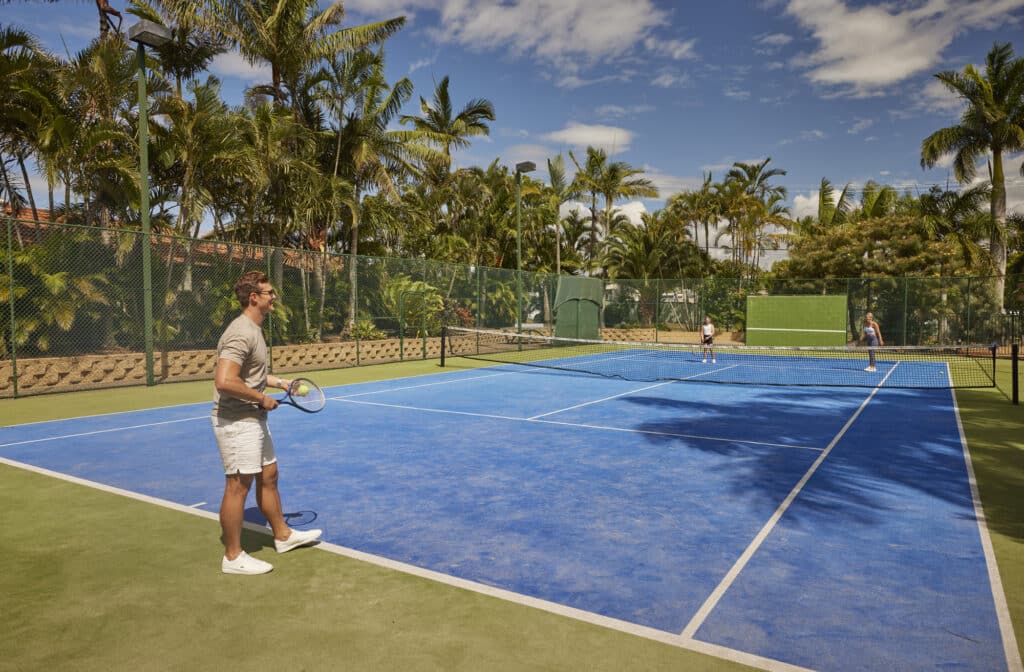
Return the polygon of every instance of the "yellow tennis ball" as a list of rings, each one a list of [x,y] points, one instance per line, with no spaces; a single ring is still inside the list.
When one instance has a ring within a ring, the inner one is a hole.
[[[309,388],[306,384],[301,384],[296,391],[299,396],[305,396],[309,393]]]

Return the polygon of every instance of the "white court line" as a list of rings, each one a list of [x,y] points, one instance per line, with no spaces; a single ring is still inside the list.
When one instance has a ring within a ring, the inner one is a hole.
[[[970,453],[954,392],[950,389],[962,449],[968,475],[968,479],[983,552],[986,562],[991,590],[1009,672],[1023,672],[1024,666],[1016,639],[1009,610],[987,524]]]
[[[526,420],[537,420],[552,415],[598,403],[629,395],[638,392],[656,388],[662,386],[695,378],[733,368],[738,365],[734,365],[703,372],[684,378],[665,381],[652,385],[625,392],[600,399],[581,403],[573,406],[533,416]]]
[[[828,456],[834,447],[853,424],[898,365],[898,362],[871,392],[794,487],[730,569],[691,619],[681,633],[682,638],[692,639],[698,630],[771,532],[805,485]]]
[[[459,415],[475,417],[519,421],[523,421],[525,418],[510,416],[505,416],[494,414],[487,414],[453,410],[425,408],[413,406],[349,399],[351,398],[335,398],[339,402],[407,410]]]
[[[56,436],[39,438],[15,442],[0,444],[0,448],[57,440],[109,433],[127,430],[153,427],[179,423],[202,419],[209,419],[211,416],[207,414],[202,416],[130,426],[110,428],[86,432]]]
[[[624,428],[609,426],[573,423],[550,420],[535,420],[531,418],[526,420],[533,422],[571,427],[644,434],[672,437],[700,439],[704,440],[762,446],[801,449],[820,452],[824,449],[818,447],[745,440],[740,439],[676,433]]]
[[[558,421],[479,413],[463,411],[430,408],[339,398],[340,402],[433,413],[450,414],[474,417],[541,424],[545,424],[619,432],[702,439],[725,442],[820,451],[822,448],[789,444],[781,444],[730,438],[715,437],[681,434],[595,425],[563,422]]]
[[[466,377],[453,380],[449,380],[423,384],[377,390],[346,395],[336,396],[330,398],[336,400],[348,399],[353,397],[387,393],[390,392],[415,389],[440,385],[445,385],[479,380],[499,376],[509,375],[514,372],[508,371],[478,376]]]
[[[809,669],[718,645],[683,638],[672,633],[578,609],[572,607],[461,578],[346,547],[326,542],[320,542],[311,548],[369,563],[377,566],[528,607],[691,651],[773,672],[814,672]],[[219,514],[185,506],[177,503],[0,457],[2,464],[180,512],[191,514],[212,521],[219,521]],[[243,520],[243,526],[251,531],[272,537],[272,531],[265,526]]]
[[[207,503],[206,501],[202,501],[188,506],[190,507],[188,508],[197,508],[206,505]]]
[[[560,409],[526,418],[526,420],[532,421],[552,415],[618,398],[639,392],[652,389],[670,384],[676,381],[667,381],[627,391],[614,395],[603,398],[576,404],[576,405]]]
[[[72,420],[86,419],[152,411],[157,411],[188,406],[212,406],[212,399],[208,401],[192,402],[163,406],[156,406],[131,410],[119,411],[61,418],[49,420],[43,420],[17,424],[0,426],[0,430],[16,427],[20,427],[50,423],[60,423]]]

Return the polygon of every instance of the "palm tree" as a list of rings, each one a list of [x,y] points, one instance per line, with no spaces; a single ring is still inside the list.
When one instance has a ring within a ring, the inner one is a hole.
[[[635,168],[624,162],[608,162],[607,152],[588,146],[586,168],[582,168],[571,151],[569,154],[577,169],[575,188],[580,192],[591,194],[592,218],[591,259],[596,248],[597,228],[596,198],[598,194],[605,197],[604,219],[606,226],[610,225],[613,205],[615,201],[621,198],[658,197],[659,191],[649,179],[637,176],[643,174],[644,170]]]
[[[152,48],[163,72],[174,80],[176,96],[182,98],[185,83],[205,71],[214,57],[227,51],[226,41],[203,27],[200,18],[198,2],[194,0],[135,0],[127,12],[141,18],[169,28],[172,36],[170,41],[158,47]]]
[[[684,221],[692,222],[694,227],[694,235],[693,240],[695,244],[699,241],[699,234],[698,225],[702,225],[704,230],[705,247],[704,251],[706,256],[710,254],[710,225],[717,222],[720,216],[721,202],[716,196],[711,172],[707,172],[704,177],[701,188],[695,191],[685,191],[672,196],[668,201],[667,208],[673,212]]]
[[[554,270],[556,274],[561,273],[562,221],[560,214],[561,205],[567,201],[579,195],[575,188],[574,183],[568,180],[565,173],[565,165],[563,156],[559,154],[556,158],[547,160],[549,183],[549,188],[547,192],[547,212],[554,221],[550,225],[555,231],[555,259]]]
[[[817,225],[822,228],[829,228],[835,225],[842,225],[853,209],[849,184],[845,185],[839,195],[838,199],[834,198],[835,191],[830,181],[826,178],[822,178],[819,190],[819,199],[817,221]]]
[[[1006,234],[1006,192],[1003,162],[1003,153],[1024,150],[1024,59],[1015,57],[1010,43],[996,43],[987,55],[984,71],[980,72],[972,65],[967,65],[962,72],[948,71],[938,73],[934,76],[948,89],[962,98],[967,105],[961,116],[959,124],[938,130],[923,140],[921,148],[921,168],[932,168],[945,154],[954,153],[954,175],[961,183],[970,181],[975,177],[977,160],[991,152],[990,175],[991,188],[989,245],[999,276],[995,284],[1000,311],[1004,308],[1005,279],[1007,257]]]
[[[493,104],[488,99],[472,99],[455,115],[449,92],[449,77],[445,76],[435,87],[433,101],[429,103],[421,96],[420,100],[421,116],[402,115],[400,122],[404,125],[408,123],[412,124],[413,128],[431,137],[443,150],[445,168],[450,169],[452,147],[464,147],[469,145],[469,137],[489,135],[489,125],[485,122],[496,120]]]
[[[32,211],[34,220],[39,218],[28,176],[25,159],[32,150],[39,132],[41,108],[46,99],[44,91],[48,87],[49,60],[38,41],[29,33],[14,27],[0,28],[0,195],[5,195],[16,214],[20,200],[16,181],[9,174],[6,168],[4,155],[9,154],[20,169],[28,203]]]
[[[982,183],[962,192],[952,191],[944,191],[936,186],[920,197],[921,212],[926,230],[936,240],[952,240],[961,252],[968,269],[972,267],[974,259],[981,250],[977,242],[985,236],[987,219],[982,210],[983,206],[990,198],[990,186]]]
[[[366,46],[382,42],[404,26],[405,18],[400,17],[354,27],[331,29],[339,26],[344,16],[343,2],[337,1],[320,11],[318,0],[210,0],[200,22],[203,27],[237,45],[243,57],[252,64],[265,62],[271,66],[271,83],[252,88],[255,93],[269,95],[279,104],[289,106],[296,118],[300,118],[300,103],[303,78],[320,59],[331,59],[339,54],[356,51]]]
[[[610,278],[628,278],[640,281],[640,315],[642,326],[649,326],[653,321],[657,298],[658,280],[661,276],[663,264],[675,245],[674,234],[667,225],[662,210],[657,213],[642,213],[640,224],[625,223],[617,228],[605,241],[603,260]]]
[[[391,130],[389,126],[412,93],[412,84],[407,78],[403,78],[390,87],[384,79],[384,60],[381,56],[374,63],[373,72],[358,95],[357,103],[346,117],[340,130],[340,174],[353,188],[349,210],[351,229],[350,259],[354,260],[358,252],[361,214],[360,201],[366,190],[374,189],[387,198],[397,202],[400,196],[396,182],[401,175],[415,172],[414,159],[433,159],[436,155],[421,143],[422,132]],[[354,327],[356,319],[356,264],[349,264],[350,283],[349,328]]]
[[[889,185],[882,186],[870,179],[863,187],[861,197],[861,205],[858,212],[860,220],[887,216],[893,214],[898,200],[896,189]]]

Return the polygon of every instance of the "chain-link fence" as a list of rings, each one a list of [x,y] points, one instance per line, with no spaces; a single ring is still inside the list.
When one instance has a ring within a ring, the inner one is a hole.
[[[558,276],[416,259],[362,257],[157,235],[150,236],[152,307],[147,316],[143,293],[143,237],[140,232],[3,219],[0,250],[0,398],[63,390],[211,378],[216,344],[226,324],[240,312],[231,288],[243,272],[256,269],[268,273],[281,298],[265,329],[274,371],[298,371],[437,357],[443,324],[504,330],[529,329],[553,333]],[[1024,277],[1007,277],[1008,309],[1000,312],[993,293],[994,278],[893,278],[762,280],[715,277],[692,279],[605,280],[601,327],[618,330],[644,329],[641,339],[688,340],[708,314],[720,329],[742,343],[747,295],[846,294],[852,340],[865,312],[871,311],[883,326],[887,344],[904,345],[995,342],[1005,345],[1022,340]],[[147,329],[151,337],[152,353],[146,353]]]

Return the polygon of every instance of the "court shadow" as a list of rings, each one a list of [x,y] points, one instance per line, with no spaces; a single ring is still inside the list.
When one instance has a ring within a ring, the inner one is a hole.
[[[285,522],[291,527],[301,527],[312,523],[316,520],[318,516],[317,512],[310,510],[302,510],[293,512],[284,512]],[[246,507],[244,514],[244,520],[251,523],[264,526],[269,523],[257,506]]]
[[[975,517],[958,431],[944,392],[889,391],[875,396],[818,467],[786,514],[793,521],[827,518],[832,521],[867,526],[879,524],[894,511],[934,506],[936,501],[952,507],[959,518]],[[645,440],[678,449],[742,456],[729,478],[729,496],[756,499],[759,506],[775,508],[817,457],[799,448],[756,445],[753,441],[827,448],[856,407],[827,408],[828,389],[807,388],[733,401],[716,397],[712,403],[697,396],[685,400],[651,396],[628,397],[630,404],[670,411],[671,415],[640,422],[634,427],[648,433]],[[1004,515],[997,517],[1013,537],[1020,538],[1024,528],[1010,513],[1011,492],[1024,486],[1024,469],[1019,465],[1016,471],[991,480],[992,500],[986,499],[986,512],[990,505],[1007,507]],[[665,435],[743,437],[751,442],[691,439]],[[978,421],[991,424],[991,420],[978,416]]]

